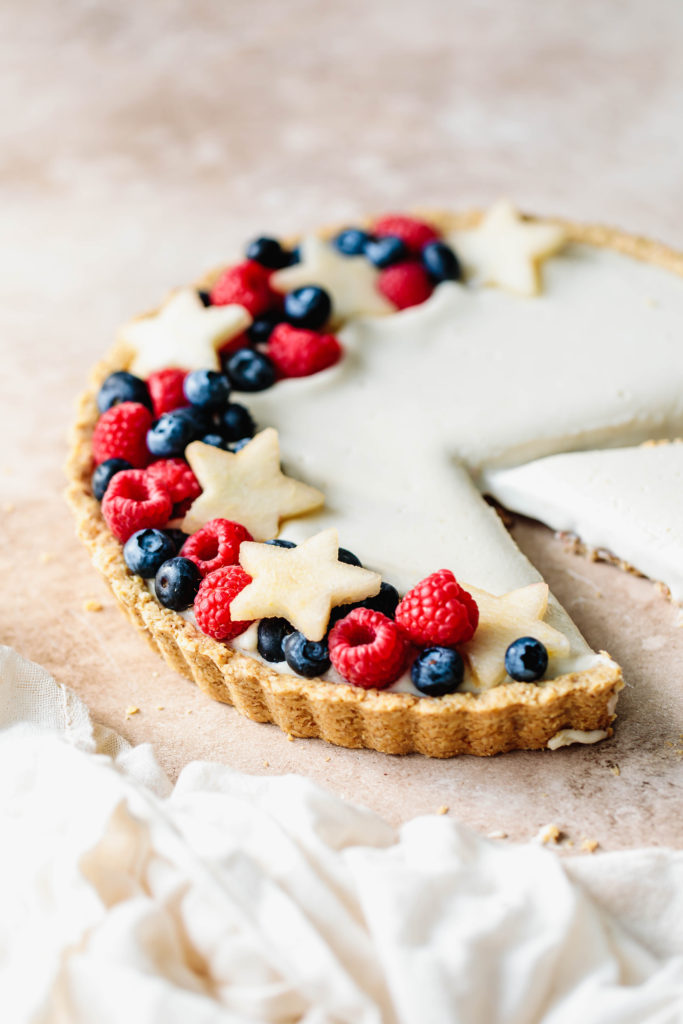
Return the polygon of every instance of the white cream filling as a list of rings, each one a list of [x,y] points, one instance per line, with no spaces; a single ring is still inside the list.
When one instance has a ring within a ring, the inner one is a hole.
[[[550,738],[547,744],[548,749],[553,750],[574,744],[581,744],[588,745],[596,743],[604,739],[608,736],[608,732],[604,730],[594,730],[588,731],[573,729],[565,729],[557,732],[554,736]]]

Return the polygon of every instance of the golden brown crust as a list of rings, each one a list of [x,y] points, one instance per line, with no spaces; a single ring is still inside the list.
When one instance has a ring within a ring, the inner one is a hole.
[[[606,655],[590,669],[558,678],[540,686],[517,683],[503,684],[483,694],[456,693],[439,698],[419,698],[408,694],[362,690],[354,687],[284,675],[205,636],[177,614],[157,604],[140,578],[130,575],[123,560],[122,549],[105,524],[89,484],[92,472],[91,435],[98,416],[95,398],[100,383],[111,371],[127,367],[130,354],[119,342],[95,368],[88,388],[79,401],[67,467],[67,499],[76,516],[78,532],[125,614],[171,667],[190,677],[212,698],[232,705],[252,720],[274,723],[292,736],[320,738],[345,747],[364,747],[395,754],[418,752],[437,758],[464,753],[486,756],[514,749],[544,749],[550,738],[562,729],[611,731],[616,697],[623,685],[620,667]],[[683,256],[660,244],[613,229],[558,220],[571,241],[607,247],[683,275]],[[482,213],[446,214],[427,210],[417,212],[445,231],[475,225]],[[210,285],[220,270],[204,276],[199,285]]]

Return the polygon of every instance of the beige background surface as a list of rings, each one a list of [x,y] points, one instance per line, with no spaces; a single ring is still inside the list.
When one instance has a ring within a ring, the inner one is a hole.
[[[171,773],[193,756],[217,759],[249,772],[302,771],[397,821],[444,806],[478,828],[525,839],[553,820],[575,844],[588,835],[605,847],[683,842],[680,808],[683,789],[682,631],[676,627],[677,613],[648,582],[568,554],[545,530],[521,522],[514,533],[591,640],[621,660],[628,681],[615,738],[595,748],[440,762],[341,750],[313,741],[289,742],[277,729],[242,720],[232,709],[214,704],[152,655],[119,614],[77,542],[61,496],[65,435],[74,396],[119,322],[159,299],[167,288],[236,253],[245,239],[261,232],[286,233],[376,210],[422,205],[463,206],[508,194],[528,209],[611,223],[683,246],[682,169],[683,25],[677,0],[534,3],[362,0],[267,2],[13,3],[0,4],[0,199],[2,207],[0,249],[0,639],[41,662],[85,697],[96,717],[136,741],[151,740]],[[84,612],[84,599],[101,599],[103,612]]]

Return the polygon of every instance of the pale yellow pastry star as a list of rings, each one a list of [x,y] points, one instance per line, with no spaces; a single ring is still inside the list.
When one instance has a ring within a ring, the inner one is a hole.
[[[460,649],[466,656],[477,685],[483,689],[489,689],[501,683],[506,675],[504,661],[507,648],[515,640],[529,635],[543,643],[551,656],[565,656],[569,654],[570,644],[566,636],[543,621],[548,605],[549,588],[546,583],[538,582],[499,596],[493,595],[463,583],[464,588],[472,595],[479,608],[479,623],[473,638]]]
[[[395,312],[395,307],[376,289],[380,272],[363,256],[344,256],[330,243],[314,236],[303,238],[300,247],[301,259],[299,263],[276,272],[270,278],[271,286],[282,294],[307,285],[316,285],[326,290],[332,302],[332,319],[336,322],[363,315],[384,315]]]
[[[476,228],[453,232],[448,239],[463,265],[466,275],[483,284],[495,285],[523,296],[532,296],[540,292],[540,265],[543,260],[558,251],[566,243],[566,233],[563,228],[555,224],[524,220],[517,209],[507,200],[501,200],[490,208]]]
[[[267,428],[256,435],[246,446],[235,454],[198,441],[193,442],[185,449],[185,456],[202,488],[202,494],[196,499],[183,520],[182,529],[192,534],[214,518],[224,518],[238,522],[247,528],[256,540],[265,541],[276,536],[281,520],[299,515],[321,507],[324,503],[324,495],[317,489],[287,476],[281,471],[278,432],[272,428]]]
[[[204,369],[221,370],[218,349],[244,331],[250,324],[252,319],[248,311],[240,305],[232,305],[204,307],[195,289],[186,288],[176,291],[157,314],[127,323],[121,330],[121,340],[135,352],[130,370],[133,374],[145,378],[155,371],[170,367],[176,367],[187,370]]]
[[[331,528],[317,534],[291,549],[244,541],[240,548],[240,563],[253,581],[240,592],[230,605],[231,617],[236,620],[272,617],[284,617],[311,641],[321,641],[327,630],[331,609],[337,605],[351,603],[376,595],[380,590],[381,576],[377,573],[338,561],[339,543],[337,529]]]

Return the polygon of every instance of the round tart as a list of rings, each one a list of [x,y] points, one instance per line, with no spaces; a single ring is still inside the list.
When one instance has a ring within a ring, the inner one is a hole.
[[[571,452],[627,446],[683,433],[676,384],[683,366],[675,347],[675,317],[683,306],[683,258],[657,244],[604,228],[523,218],[504,202],[487,212],[387,218],[302,239],[295,254],[265,238],[251,245],[247,261],[211,273],[190,289],[177,290],[160,308],[125,326],[115,347],[96,367],[79,405],[68,466],[68,496],[82,538],[122,609],[165,660],[210,695],[258,721],[275,723],[292,736],[319,737],[338,745],[443,757],[594,742],[609,735],[622,682],[620,668],[605,652],[593,653],[480,493],[500,493],[515,510],[516,468]],[[523,512],[542,515],[546,505],[535,473],[533,494],[525,487]],[[238,438],[245,412],[229,411],[219,353],[231,387],[230,404],[243,406],[257,427]],[[180,548],[155,536],[179,527],[191,537]],[[164,556],[154,585],[147,568]],[[385,600],[394,586],[401,604]],[[107,475],[110,458],[125,459]]]

